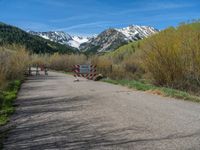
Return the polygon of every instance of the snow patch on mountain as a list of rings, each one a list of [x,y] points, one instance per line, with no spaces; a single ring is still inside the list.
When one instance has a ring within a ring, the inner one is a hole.
[[[127,40],[137,40],[145,38],[149,36],[158,32],[158,30],[152,27],[146,26],[131,25],[129,26],[124,28],[118,29],[116,28],[114,29],[120,32],[126,36]]]
[[[73,36],[62,31],[54,31],[42,32],[26,31],[29,33],[35,35],[37,35],[45,39],[51,40],[52,41],[57,42],[61,44],[65,44],[76,48],[79,48],[80,44],[87,42],[90,38],[89,37]]]
[[[70,40],[67,42],[68,44],[69,45],[76,48],[80,48],[78,47],[83,43],[88,42],[90,38],[88,37],[74,36],[72,36],[72,40]]]

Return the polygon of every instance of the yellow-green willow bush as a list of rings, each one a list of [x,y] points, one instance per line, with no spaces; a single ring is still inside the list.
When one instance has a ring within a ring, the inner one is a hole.
[[[75,55],[75,54],[70,55],[64,54],[66,55],[61,55],[56,53],[52,55],[49,58],[49,66],[51,69],[58,70],[67,71],[71,71],[73,65],[80,64],[86,64],[87,62],[87,57],[84,55],[77,55],[79,54]]]
[[[142,65],[148,73],[149,71],[156,84],[173,87],[178,88],[195,90],[195,88],[200,86],[200,23],[196,22],[196,23],[182,25],[177,28],[170,28],[159,33],[151,37],[144,40],[141,45],[141,50],[142,54],[140,59],[142,60]]]
[[[12,46],[0,47],[0,88],[3,88],[6,84],[8,81],[18,79],[22,79],[27,66],[29,62],[29,55],[25,48],[22,46],[14,45],[10,45]]]
[[[98,55],[92,57],[91,60],[92,64],[95,64],[97,67],[97,71],[105,76],[109,77],[113,79],[138,79],[142,77],[143,71],[139,64],[140,64],[138,58],[138,54],[136,53],[139,49],[139,42],[133,42],[126,45],[120,47],[116,50],[112,52],[106,53],[108,54],[98,56]]]

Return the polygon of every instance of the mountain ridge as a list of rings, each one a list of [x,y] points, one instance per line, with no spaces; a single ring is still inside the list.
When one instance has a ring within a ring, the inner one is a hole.
[[[103,31],[99,34],[96,36],[89,37],[77,36],[73,36],[63,31],[54,31],[40,32],[28,31],[28,33],[39,36],[52,41],[71,46],[77,48],[82,52],[94,52],[92,53],[98,52],[102,52],[111,51],[131,41],[137,41],[152,35],[160,31],[150,26],[148,26],[130,25],[130,26],[122,28],[110,28]]]
[[[0,23],[0,42],[6,43],[20,43],[24,44],[29,48],[38,53],[42,52],[46,52],[51,53],[58,52],[60,51],[64,53],[68,51],[73,52],[96,53],[100,53],[114,50],[123,45],[133,41],[137,41],[148,37],[160,31],[150,26],[145,26],[131,25],[127,27],[121,28],[110,28],[105,30],[99,34],[95,36],[91,37],[87,37],[71,35],[63,31],[48,31],[44,32],[26,31],[23,30],[14,26],[11,26],[4,23]]]
[[[91,37],[75,36],[71,35],[63,31],[51,31],[41,32],[37,32],[29,30],[30,31],[26,31],[29,33],[33,35],[36,35],[49,40],[55,42],[62,44],[68,45],[76,48],[79,48],[80,44],[81,44],[88,41],[90,38]]]
[[[80,45],[80,47],[79,47],[81,51],[94,52],[98,52],[96,53],[103,52],[112,51],[123,45],[128,43],[132,41],[137,41],[148,37],[159,32],[159,30],[149,26],[144,26],[132,25],[127,27],[119,29],[115,28],[111,28],[106,30],[102,32],[96,37],[91,39],[87,42]]]

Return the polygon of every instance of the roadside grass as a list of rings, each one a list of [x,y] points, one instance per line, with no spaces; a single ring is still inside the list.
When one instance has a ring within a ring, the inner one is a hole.
[[[63,72],[66,74],[70,75],[74,75],[74,72]]]
[[[52,71],[62,73],[70,75],[74,75],[74,72],[70,71],[63,71],[51,70]]]
[[[105,79],[102,81],[109,83],[115,84],[118,85],[127,86],[127,87],[142,91],[146,91],[153,94],[161,95],[163,96],[176,98],[191,101],[196,102],[200,102],[200,97],[192,95],[186,92],[170,88],[164,87],[160,87],[150,84],[144,83],[139,81],[131,80],[119,80]]]
[[[15,80],[9,83],[7,88],[5,90],[1,91],[0,92],[0,126],[4,125],[8,122],[9,118],[9,117],[14,111],[13,101],[17,98],[17,93],[19,89],[21,83],[20,80]]]

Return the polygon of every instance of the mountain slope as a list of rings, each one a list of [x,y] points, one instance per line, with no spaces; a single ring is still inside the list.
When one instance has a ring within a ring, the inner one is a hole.
[[[153,34],[158,32],[159,30],[156,29],[152,27],[146,26],[145,26],[132,25],[121,29],[115,29],[118,31],[124,34],[127,38],[127,40],[131,40],[136,41],[147,37]]]
[[[47,39],[58,43],[67,45],[77,48],[79,48],[80,44],[81,44],[88,41],[89,39],[88,37],[74,36],[72,36],[62,31],[53,31],[43,32],[27,31],[29,33],[33,35],[37,35],[45,39]]]
[[[108,29],[98,35],[97,37],[93,38],[86,43],[81,44],[80,47],[80,48],[82,51],[90,53],[91,52],[103,52],[111,49],[115,49],[122,45],[127,43],[126,39],[125,41],[126,36],[114,29]]]
[[[80,50],[89,53],[104,52],[108,51],[112,51],[125,44],[131,41],[137,41],[139,40],[147,37],[158,32],[158,30],[153,28],[154,27],[142,26],[133,25],[125,28],[119,29],[110,29],[106,30],[101,33],[96,37],[91,39],[87,42],[80,45]]]
[[[45,39],[35,35],[32,35],[16,27],[2,23],[0,23],[0,45],[11,44],[15,43],[16,44],[20,44],[24,45],[30,50],[34,53],[53,53],[57,52],[62,53],[72,53],[77,52],[77,49],[73,48],[69,46],[64,45],[54,42]]]

